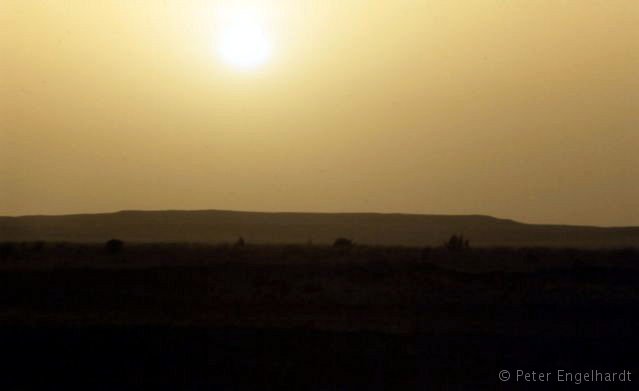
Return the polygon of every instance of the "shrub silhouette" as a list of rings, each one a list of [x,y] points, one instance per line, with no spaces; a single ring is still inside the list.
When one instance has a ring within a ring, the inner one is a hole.
[[[462,251],[470,248],[469,240],[465,239],[463,235],[452,235],[449,239],[444,245],[445,248],[450,251]]]
[[[246,243],[245,242],[244,238],[240,236],[237,240],[234,245],[236,247],[244,247]]]
[[[349,239],[341,237],[335,240],[333,244],[333,247],[340,248],[349,248],[353,246],[353,241]]]
[[[121,252],[124,246],[124,242],[122,240],[116,239],[111,239],[105,243],[105,248],[108,254],[116,254]]]
[[[45,242],[43,241],[37,241],[33,243],[32,248],[33,251],[38,252],[43,251],[45,247]]]

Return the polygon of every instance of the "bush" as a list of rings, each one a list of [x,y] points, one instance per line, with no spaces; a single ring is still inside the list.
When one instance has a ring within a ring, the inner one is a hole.
[[[105,248],[108,254],[116,254],[122,251],[123,247],[124,247],[124,243],[122,240],[116,239],[111,239],[105,243]]]
[[[333,244],[333,247],[340,248],[349,248],[353,246],[353,241],[349,239],[341,237],[335,240]]]
[[[44,250],[45,246],[45,242],[43,241],[35,241],[32,246],[32,250],[36,252],[40,252]]]
[[[421,259],[424,260],[429,260],[431,257],[432,252],[432,248],[429,246],[425,246],[427,247],[422,248],[421,255]]]

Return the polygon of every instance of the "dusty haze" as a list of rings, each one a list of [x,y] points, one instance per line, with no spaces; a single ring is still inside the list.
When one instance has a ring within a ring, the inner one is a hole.
[[[639,225],[639,1],[616,1],[290,1],[252,2],[267,13],[274,46],[273,60],[254,73],[236,72],[223,65],[215,54],[215,9],[225,1],[47,1],[3,0],[0,4],[0,215],[51,214],[138,209],[223,209],[277,211],[357,211],[494,215],[528,222],[609,225]]]

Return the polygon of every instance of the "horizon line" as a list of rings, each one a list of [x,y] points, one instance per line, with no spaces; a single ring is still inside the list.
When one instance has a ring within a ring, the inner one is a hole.
[[[609,226],[589,224],[542,223],[535,223],[525,222],[509,218],[498,217],[492,215],[472,213],[466,214],[417,213],[407,212],[346,212],[342,211],[338,212],[282,211],[267,211],[247,210],[225,209],[212,209],[122,209],[113,211],[101,212],[77,212],[71,213],[49,214],[40,213],[36,214],[10,215],[0,215],[0,218],[23,218],[46,217],[60,217],[108,215],[131,212],[147,213],[168,212],[218,212],[241,213],[272,214],[295,214],[332,215],[366,215],[409,216],[425,216],[448,217],[476,217],[487,218],[524,225],[578,227],[608,229],[618,229],[639,228],[639,225],[617,226]]]

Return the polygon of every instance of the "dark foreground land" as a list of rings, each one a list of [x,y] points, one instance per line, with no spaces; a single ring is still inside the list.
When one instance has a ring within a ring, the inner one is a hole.
[[[103,245],[51,243],[7,243],[0,245],[0,339],[2,370],[0,389],[59,389],[72,385],[106,389],[285,389],[480,389],[565,386],[552,378],[546,383],[526,383],[515,379],[517,369],[540,372],[573,371],[631,371],[631,382],[614,384],[633,388],[639,381],[639,312],[639,254],[636,250],[480,249],[454,251],[438,248],[289,246],[129,245],[108,251]],[[513,373],[510,382],[500,382],[497,373],[505,368]],[[610,388],[610,383],[583,383],[580,387]]]

